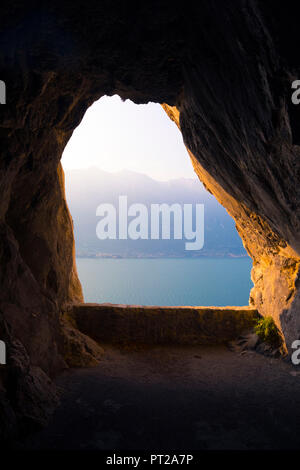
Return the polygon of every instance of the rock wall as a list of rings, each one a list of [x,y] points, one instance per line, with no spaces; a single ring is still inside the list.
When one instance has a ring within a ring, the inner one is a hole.
[[[256,310],[250,307],[169,307],[149,306],[84,303],[74,305],[72,309],[72,315],[80,331],[102,344],[132,345],[151,345],[155,344],[168,345],[209,345],[224,344],[229,342],[251,329],[257,322],[259,316]]]
[[[251,275],[254,286],[250,294],[249,304],[257,309],[261,315],[273,317],[277,325],[282,332],[288,349],[294,340],[300,336],[300,320],[297,312],[299,279],[299,254],[272,228],[268,222],[248,207],[241,201],[231,196],[201,164],[201,155],[197,158],[189,151],[190,157],[196,172],[208,191],[210,191],[227,210],[236,222],[236,227],[243,241],[245,247],[254,262]],[[180,113],[178,109],[164,104],[163,107],[171,119],[180,127]],[[239,190],[243,191],[243,184]]]
[[[0,339],[7,341],[8,364],[0,369],[0,407],[3,417],[0,422],[0,435],[7,436],[23,425],[43,423],[56,400],[50,378],[74,360],[78,365],[80,350],[87,363],[102,356],[96,345],[87,346],[88,339],[80,335],[64,313],[72,303],[83,301],[74,263],[74,245],[71,219],[65,202],[63,177],[59,162],[64,147],[89,106],[104,94],[111,95],[116,93],[137,103],[152,101],[178,107],[183,137],[199,176],[233,216],[248,251],[254,261],[253,278],[255,285],[249,301],[264,315],[272,315],[282,330],[288,345],[300,336],[298,275],[300,247],[299,144],[300,140],[299,111],[290,101],[291,82],[300,75],[298,57],[290,51],[298,40],[297,13],[268,0],[226,0],[205,0],[191,3],[162,0],[121,2],[95,1],[29,0],[25,3],[13,1],[2,7],[0,30],[0,79],[6,82],[8,103],[0,107],[1,158],[0,163]],[[175,108],[167,108],[171,115]]]

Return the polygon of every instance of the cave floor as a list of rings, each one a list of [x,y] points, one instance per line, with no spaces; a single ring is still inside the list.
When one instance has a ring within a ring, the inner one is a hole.
[[[242,354],[230,351],[226,346],[210,347],[155,347],[144,349],[121,349],[105,346],[105,353],[101,365],[93,368],[66,370],[57,380],[57,385],[62,389],[61,405],[56,411],[48,427],[37,433],[18,445],[18,449],[35,450],[47,449],[54,450],[155,450],[258,449],[300,449],[300,369],[285,360],[266,357],[251,351]]]

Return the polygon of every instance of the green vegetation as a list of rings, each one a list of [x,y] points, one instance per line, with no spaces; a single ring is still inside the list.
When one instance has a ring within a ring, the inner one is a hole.
[[[268,316],[263,318],[258,321],[254,328],[255,332],[262,342],[264,342],[275,348],[279,348],[282,344],[282,338],[281,334],[272,317]]]

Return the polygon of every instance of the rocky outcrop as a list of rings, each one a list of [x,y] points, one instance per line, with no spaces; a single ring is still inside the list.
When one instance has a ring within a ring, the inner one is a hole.
[[[93,335],[88,336],[79,331],[75,317],[72,318],[71,312],[70,310],[64,314],[61,320],[61,327],[62,345],[61,352],[69,367],[91,367],[99,364],[104,352],[103,348],[96,342],[92,339]]]
[[[300,132],[298,107],[291,104],[291,82],[300,76],[299,57],[292,52],[298,38],[297,12],[267,0],[202,1],[191,4],[163,1],[125,2],[64,2],[53,0],[40,3],[30,0],[26,3],[12,2],[2,7],[0,33],[0,79],[5,81],[7,89],[7,105],[1,105],[0,133],[1,143],[0,176],[1,198],[0,213],[0,338],[7,342],[8,364],[0,369],[1,408],[5,416],[0,423],[1,432],[6,435],[29,414],[32,421],[44,422],[46,402],[55,402],[51,383],[46,381],[66,366],[66,351],[92,351],[81,336],[74,342],[75,328],[61,321],[68,306],[83,300],[75,266],[72,222],[65,202],[63,177],[59,162],[64,147],[89,105],[104,94],[111,95],[116,93],[137,103],[155,102],[167,104],[169,114],[175,116],[174,106],[179,110],[178,122],[198,175],[234,218],[239,232],[254,263],[252,274],[254,285],[249,302],[263,315],[272,315],[283,333],[288,347],[300,336],[299,297],[300,225],[299,152]],[[27,396],[32,396],[32,409],[27,408]],[[28,384],[35,384],[36,394]]]
[[[254,285],[250,295],[249,304],[256,308],[262,316],[272,316],[285,338],[287,350],[300,333],[300,319],[297,313],[298,305],[298,281],[300,262],[299,254],[282,238],[278,232],[271,228],[271,223],[259,216],[241,201],[230,195],[204,167],[191,151],[189,152],[195,171],[205,186],[207,190],[211,192],[226,209],[236,222],[236,227],[243,241],[244,246],[253,260],[253,266],[251,275]],[[178,109],[164,104],[163,107],[171,119],[180,127],[180,113]],[[239,191],[244,191],[242,186]],[[245,192],[245,198],[249,197]]]

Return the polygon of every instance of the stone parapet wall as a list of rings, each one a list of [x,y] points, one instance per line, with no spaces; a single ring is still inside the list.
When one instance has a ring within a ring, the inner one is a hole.
[[[111,304],[96,304],[89,303],[73,305],[72,315],[80,331],[86,335],[101,343],[109,343],[114,344],[127,343],[150,344],[175,344],[182,345],[219,344],[230,341],[253,326],[258,317],[257,311],[249,307],[167,307]]]

